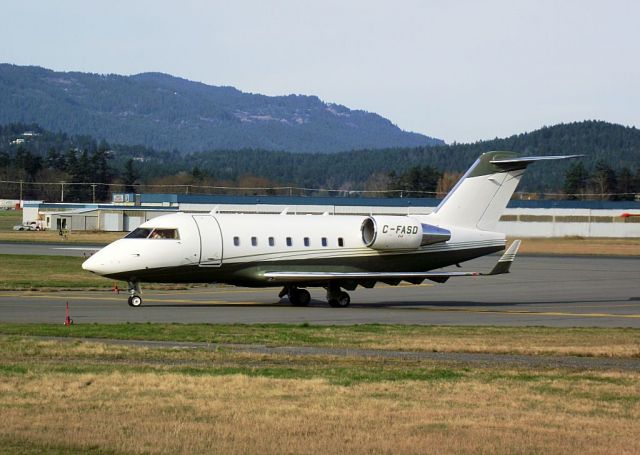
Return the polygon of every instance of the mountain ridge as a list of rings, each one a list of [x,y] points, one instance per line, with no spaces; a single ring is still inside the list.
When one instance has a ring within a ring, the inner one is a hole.
[[[70,150],[93,150],[109,148],[112,152],[114,169],[122,173],[126,160],[135,159],[143,180],[185,172],[191,174],[195,170],[218,181],[236,181],[246,175],[259,176],[280,184],[317,188],[382,190],[390,172],[400,175],[415,166],[430,166],[443,172],[460,173],[467,169],[480,154],[492,150],[509,150],[524,155],[584,154],[579,160],[589,170],[594,170],[600,160],[609,163],[614,170],[630,169],[636,177],[640,189],[640,129],[599,121],[582,121],[545,127],[531,132],[512,135],[506,138],[437,147],[398,148],[341,152],[333,154],[311,154],[247,149],[241,150],[221,150],[183,154],[172,151],[160,151],[138,146],[100,144],[95,138],[48,132],[36,125],[17,124],[0,126],[0,173],[3,165],[10,166],[19,148],[29,151],[44,159],[52,149],[63,154]],[[554,192],[561,191],[567,169],[578,161],[572,160],[534,165],[525,175],[519,190],[534,192]],[[15,180],[15,172],[7,169],[8,180]]]
[[[324,102],[314,95],[271,96],[247,93],[230,86],[214,86],[158,72],[140,73],[132,76],[76,72],[58,72],[41,67],[0,64],[0,124],[17,123],[36,123],[49,130],[91,136],[126,145],[143,145],[154,149],[193,152],[221,149],[255,149],[329,153],[359,149],[443,145],[443,141],[416,133],[403,131],[387,119],[377,114]]]

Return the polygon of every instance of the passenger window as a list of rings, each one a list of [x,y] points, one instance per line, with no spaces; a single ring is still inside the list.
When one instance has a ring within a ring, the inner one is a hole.
[[[257,237],[251,237],[251,243],[253,247],[257,246]]]
[[[154,239],[166,239],[179,240],[179,237],[177,229],[155,228],[151,234],[149,238]]]
[[[327,246],[327,239],[326,237],[322,237],[321,242],[322,246],[325,247]]]
[[[309,247],[310,246],[310,242],[308,237],[305,237],[304,240],[304,245],[305,247]]]
[[[338,245],[339,247],[343,247],[344,246],[344,242],[342,237],[338,238]]]
[[[239,237],[236,236],[233,238],[234,246],[238,246],[240,245],[240,241]]]
[[[292,241],[291,237],[287,237],[286,240],[286,245],[290,247],[291,245],[292,247]]]
[[[136,239],[144,239],[148,237],[152,230],[153,229],[147,228],[137,228],[125,236],[125,238]]]
[[[274,237],[269,237],[268,240],[269,246],[273,247],[274,245],[275,247],[275,242]]]

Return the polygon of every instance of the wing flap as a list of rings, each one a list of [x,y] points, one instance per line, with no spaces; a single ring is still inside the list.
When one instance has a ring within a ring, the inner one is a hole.
[[[263,276],[272,281],[281,281],[281,280],[293,282],[302,281],[306,282],[311,281],[353,280],[370,280],[383,281],[387,280],[392,282],[396,280],[402,280],[409,281],[423,279],[438,279],[465,276],[480,276],[479,272],[309,272],[287,271],[279,271],[277,272],[265,272]]]
[[[434,272],[430,271],[420,272],[330,272],[324,271],[320,272],[308,271],[280,271],[264,272],[263,275],[268,281],[303,282],[307,283],[314,282],[342,281],[365,282],[371,286],[376,280],[391,284],[397,284],[401,281],[406,281],[412,283],[420,283],[426,279],[439,283],[443,283],[453,277],[478,276],[488,276],[508,273],[517,253],[521,241],[516,239],[500,258],[492,270],[488,273],[457,271],[445,272]]]

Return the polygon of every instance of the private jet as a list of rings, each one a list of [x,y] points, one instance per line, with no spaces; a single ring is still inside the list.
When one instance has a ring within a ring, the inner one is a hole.
[[[503,250],[506,245],[506,235],[493,231],[527,166],[538,161],[572,158],[578,155],[560,156],[519,157],[511,152],[489,152],[480,156],[433,212],[426,215],[397,216],[383,215],[360,216],[344,215],[320,215],[262,214],[178,213],[156,217],[144,223],[124,237],[106,246],[83,263],[82,268],[104,277],[128,282],[130,307],[142,306],[140,283],[221,283],[251,287],[281,287],[279,298],[286,296],[292,305],[305,306],[312,300],[307,288],[320,287],[325,289],[330,307],[347,307],[351,303],[348,291],[360,286],[372,289],[378,282],[394,285],[404,282],[419,284],[428,279],[441,284],[451,278],[471,276],[488,276],[508,273],[520,243],[515,240],[489,273],[435,270]]]

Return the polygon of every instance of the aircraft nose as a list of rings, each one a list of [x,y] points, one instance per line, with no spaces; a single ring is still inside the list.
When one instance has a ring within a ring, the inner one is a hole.
[[[82,263],[82,269],[98,274],[102,274],[105,265],[100,257],[100,252],[94,254]]]

